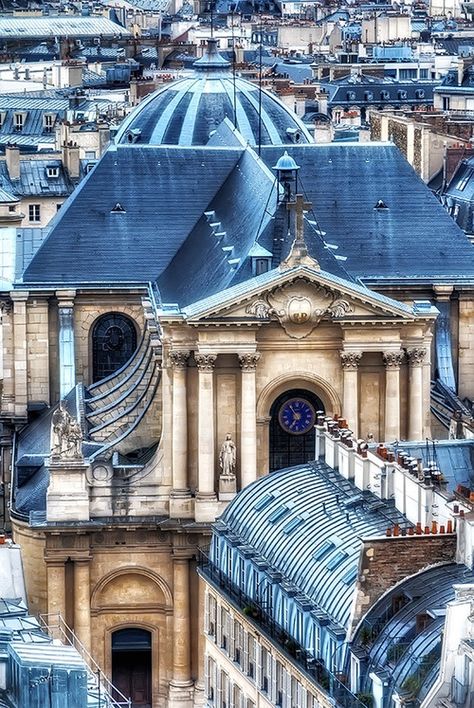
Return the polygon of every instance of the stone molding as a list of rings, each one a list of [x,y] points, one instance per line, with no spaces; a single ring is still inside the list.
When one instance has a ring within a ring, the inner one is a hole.
[[[214,354],[204,354],[196,353],[194,357],[199,371],[206,372],[212,372],[214,369],[217,356]]]
[[[427,352],[426,348],[422,347],[410,349],[406,349],[407,356],[409,360],[410,366],[414,367],[423,365],[425,356]]]
[[[169,360],[171,365],[174,369],[183,370],[187,369],[187,362],[190,356],[190,352],[185,350],[174,350],[169,352]]]
[[[391,369],[398,369],[404,361],[405,355],[403,351],[391,351],[383,353],[383,360],[386,368]]]
[[[341,351],[340,354],[342,367],[346,370],[357,370],[359,364],[362,356],[362,352],[351,352]]]
[[[239,360],[240,366],[243,372],[248,371],[255,371],[258,362],[260,358],[260,353],[247,353],[245,354],[239,354]]]

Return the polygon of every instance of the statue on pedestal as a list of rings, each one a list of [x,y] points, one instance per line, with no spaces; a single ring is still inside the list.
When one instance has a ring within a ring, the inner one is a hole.
[[[236,471],[236,446],[232,439],[231,435],[227,434],[225,439],[221,447],[219,457],[219,461],[221,472],[219,479],[219,501],[229,501],[235,497],[237,482],[235,473]]]
[[[231,435],[227,434],[225,439],[221,447],[219,458],[222,476],[235,476],[236,460],[236,446],[232,439]]]
[[[80,425],[77,420],[72,417],[65,408],[62,400],[52,417],[51,434],[51,455],[52,459],[59,460],[69,459],[76,460],[82,459],[82,431]]]

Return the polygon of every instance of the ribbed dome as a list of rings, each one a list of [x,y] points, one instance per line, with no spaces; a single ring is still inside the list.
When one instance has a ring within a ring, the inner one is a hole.
[[[257,85],[237,77],[234,82],[230,63],[217,52],[215,40],[210,40],[206,54],[194,63],[194,76],[178,80],[155,92],[140,104],[123,123],[115,138],[117,143],[134,143],[156,145],[206,145],[212,133],[226,117],[233,123],[235,115],[238,130],[249,143],[255,146],[258,142],[259,130],[259,89]],[[262,91],[261,145],[274,145],[312,142],[310,135],[300,120],[274,95],[266,91]]]

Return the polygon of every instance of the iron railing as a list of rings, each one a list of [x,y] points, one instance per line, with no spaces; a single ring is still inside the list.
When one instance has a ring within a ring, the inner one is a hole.
[[[52,639],[74,647],[85,662],[88,674],[88,691],[97,701],[97,708],[132,708],[131,699],[124,696],[119,689],[115,687],[102,671],[99,666],[71,628],[65,622],[60,612],[56,613],[44,614],[39,616],[40,624]]]
[[[280,625],[276,621],[263,604],[248,595],[202,552],[199,553],[199,565],[202,575],[214,585],[218,587],[234,605],[272,639],[280,652],[284,653],[320,687],[325,692],[334,699],[335,705],[341,708],[366,708],[366,704],[360,701],[336,675],[327,668],[322,660],[317,658],[300,644]]]

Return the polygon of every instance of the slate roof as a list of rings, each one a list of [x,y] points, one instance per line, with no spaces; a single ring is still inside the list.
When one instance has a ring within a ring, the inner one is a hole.
[[[155,280],[172,259],[203,214],[210,202],[240,158],[243,149],[209,148],[205,150],[179,147],[156,148],[144,146],[120,146],[110,148],[61,209],[58,219],[24,274],[24,282],[33,282],[146,282]],[[125,211],[117,212],[111,211],[119,203]]]
[[[288,130],[298,131],[300,142],[311,142],[311,137],[299,118],[274,95],[263,89],[261,96],[261,121],[259,121],[259,89],[257,85],[238,77],[234,80],[229,62],[217,52],[214,42],[210,40],[208,48],[204,55],[193,64],[194,71],[192,76],[172,82],[147,97],[123,122],[115,138],[118,144],[133,142],[156,145],[162,144],[205,145],[213,131],[227,118],[233,121],[235,115],[238,129],[246,140],[255,146],[261,138],[261,144],[283,144],[295,141]]]
[[[439,467],[447,481],[449,490],[454,491],[459,484],[474,489],[474,440],[438,440],[435,444],[421,445],[406,443],[400,443],[398,447],[415,459],[422,458],[424,467],[436,457]]]
[[[67,172],[64,167],[61,160],[34,160],[20,159],[20,178],[17,180],[12,180],[9,175],[7,166],[5,161],[0,161],[0,188],[5,189],[13,195],[18,197],[37,196],[67,196],[73,192],[74,184],[70,179]],[[58,177],[47,177],[47,167],[55,167],[58,171]]]
[[[383,143],[342,143],[287,147],[288,151],[301,168],[298,175],[300,187],[311,202],[325,240],[338,247],[335,253],[348,257],[344,265],[345,270],[368,283],[414,281],[431,283],[437,280],[474,282],[474,250],[465,236],[393,144]],[[262,158],[269,167],[275,164],[282,150],[271,147],[262,147]],[[388,209],[373,209],[379,198],[387,205]]]
[[[119,35],[130,36],[130,32],[123,27],[111,21],[105,17],[88,17],[68,16],[56,17],[52,16],[24,17],[0,16],[0,39],[4,41],[9,39],[13,40],[24,39],[51,39],[55,37],[107,37],[113,37]]]
[[[251,277],[248,254],[255,241],[274,254],[274,268],[288,252],[292,242],[276,210],[276,193],[269,170],[282,154],[282,147],[262,147],[263,167],[251,147],[245,148],[235,135],[235,147],[117,146],[110,148],[61,209],[50,232],[24,274],[23,281],[32,287],[34,283],[67,284],[146,282],[158,279],[163,301],[187,305]],[[284,146],[299,165],[299,187],[313,204],[313,213],[307,214],[306,237],[310,253],[319,261],[322,268],[345,280],[361,278],[368,283],[387,282],[474,282],[474,251],[469,241],[393,145],[364,143],[324,145]],[[226,236],[215,238],[206,212],[213,211]],[[388,209],[374,209],[380,199]],[[234,247],[232,252],[222,250],[222,244]],[[112,212],[118,202],[125,211]]]
[[[411,81],[396,81],[389,78],[384,79],[363,75],[356,80],[352,77],[345,77],[332,81],[322,82],[321,86],[329,93],[328,105],[332,107],[337,106],[383,106],[389,105],[393,106],[412,105],[430,105],[433,101],[433,90],[437,86],[437,82],[415,80]]]

